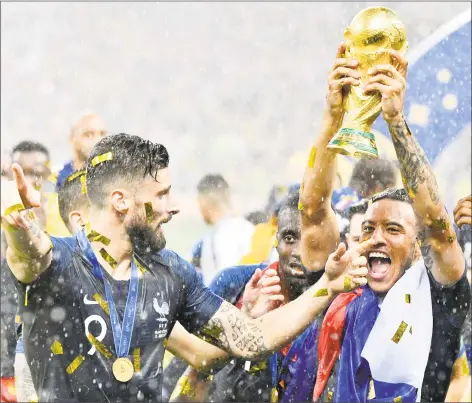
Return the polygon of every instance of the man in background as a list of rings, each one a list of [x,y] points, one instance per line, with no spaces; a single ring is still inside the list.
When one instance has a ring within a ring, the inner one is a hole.
[[[197,187],[199,207],[203,218],[206,223],[213,227],[210,233],[204,237],[201,247],[201,252],[200,267],[202,271],[205,284],[209,284],[213,278],[221,269],[238,264],[242,257],[249,252],[251,239],[255,226],[248,221],[241,217],[235,216],[232,211],[230,190],[227,181],[219,174],[208,174],[201,179]]]
[[[82,116],[72,127],[69,139],[69,141],[73,149],[73,159],[65,164],[58,174],[56,185],[56,189],[57,191],[65,179],[83,167],[94,145],[102,138],[106,135],[106,129],[105,124],[101,117],[94,113],[90,113]]]

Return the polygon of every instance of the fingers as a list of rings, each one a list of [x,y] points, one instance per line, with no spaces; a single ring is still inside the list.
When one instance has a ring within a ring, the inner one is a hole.
[[[280,282],[280,277],[276,276],[274,277],[270,277],[266,278],[265,276],[259,281],[258,285],[262,286],[263,287],[267,287],[279,284]]]
[[[338,48],[336,58],[338,59],[343,57],[345,53],[346,47],[345,43],[343,42],[341,42]]]
[[[354,277],[353,279],[352,277],[353,284],[358,287],[363,286],[367,284],[367,278],[365,277]]]
[[[267,298],[271,301],[275,301],[284,302],[284,296],[281,294],[275,294],[277,295],[272,295]]]
[[[461,209],[466,208],[471,209],[472,207],[472,201],[468,200],[466,199],[468,198],[464,198],[459,201],[454,210],[453,213],[455,216]]]
[[[362,277],[366,277],[368,273],[368,270],[366,266],[362,266],[362,267],[355,268],[348,271],[348,273],[352,278],[353,279]]]
[[[292,276],[297,277],[305,277],[305,272],[301,271],[302,270],[291,269],[291,272],[290,272]]]
[[[391,92],[391,88],[388,86],[383,84],[377,83],[373,83],[371,84],[367,84],[364,88],[363,92],[366,94],[376,91],[380,92],[382,96],[386,95],[387,93]]]
[[[259,269],[257,269],[252,276],[246,287],[246,288],[249,287],[256,288],[258,283],[260,280],[262,275],[262,271]]]
[[[398,66],[398,69],[402,74],[405,79],[408,67],[408,62],[402,53],[392,49],[388,49],[387,51],[394,60],[394,64],[395,62]]]
[[[355,246],[355,250],[358,255],[363,255],[376,244],[376,243],[375,239],[371,238],[359,243]]]
[[[383,74],[394,79],[395,80],[399,82],[403,85],[406,85],[406,81],[405,79],[398,71],[395,67],[389,64],[384,64],[386,65],[377,65],[368,70],[368,74],[372,76],[375,76],[379,74]]]
[[[265,295],[276,294],[280,293],[281,289],[281,286],[279,285],[274,285],[276,286],[265,287],[261,289],[261,294]]]
[[[12,166],[12,171],[13,175],[19,195],[25,208],[37,207],[41,206],[40,194],[36,191],[33,188],[27,181],[25,177],[22,169],[19,164],[15,163]],[[38,193],[31,193],[32,190]]]
[[[462,228],[463,225],[472,225],[472,217],[470,216],[463,216],[456,220],[455,219],[456,225],[460,228]]]
[[[344,255],[346,252],[346,246],[342,241],[338,246],[336,250],[336,251],[331,254],[331,258],[335,261],[339,261]]]
[[[372,77],[367,80],[366,85],[367,86],[374,83],[378,83],[386,85],[395,90],[400,90],[403,88],[401,83],[398,81],[385,74],[381,73],[378,74]]]
[[[367,266],[367,258],[364,256],[360,256],[356,258],[355,258],[352,263],[352,267],[357,268],[363,267]]]

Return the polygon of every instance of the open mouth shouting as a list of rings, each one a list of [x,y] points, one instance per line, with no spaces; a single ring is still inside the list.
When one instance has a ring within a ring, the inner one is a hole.
[[[389,255],[384,252],[377,251],[373,251],[368,253],[368,262],[369,274],[372,279],[376,280],[380,280],[384,279],[387,275],[391,268],[391,259]]]

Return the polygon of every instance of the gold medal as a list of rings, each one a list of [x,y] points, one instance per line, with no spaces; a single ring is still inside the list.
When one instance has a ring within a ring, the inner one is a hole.
[[[114,361],[112,367],[112,371],[114,376],[118,381],[123,382],[128,382],[133,376],[134,370],[133,363],[128,358],[122,357]]]
[[[271,391],[271,403],[275,403],[278,402],[278,391],[276,387],[273,387]]]

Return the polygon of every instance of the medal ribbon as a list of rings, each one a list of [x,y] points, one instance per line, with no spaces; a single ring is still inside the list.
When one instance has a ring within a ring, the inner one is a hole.
[[[123,323],[121,326],[114,301],[110,285],[104,276],[102,268],[98,261],[84,230],[78,233],[77,237],[79,244],[85,256],[92,265],[92,271],[93,275],[104,283],[106,297],[111,321],[116,354],[119,358],[128,356],[135,320],[139,287],[138,268],[133,258],[131,264],[131,276],[129,289],[123,319]]]

